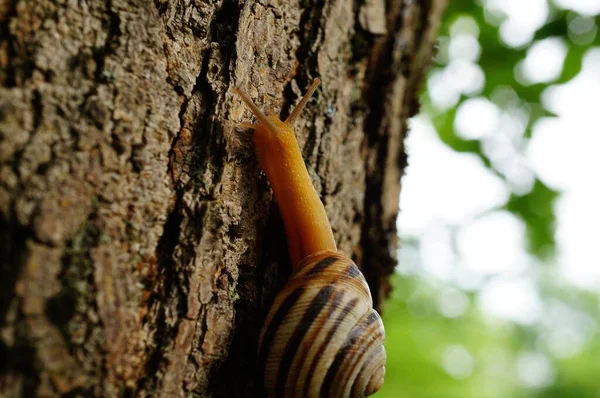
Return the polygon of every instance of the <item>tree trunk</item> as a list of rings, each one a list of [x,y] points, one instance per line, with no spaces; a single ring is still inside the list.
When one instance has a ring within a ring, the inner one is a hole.
[[[388,279],[395,265],[396,231],[400,177],[407,161],[403,147],[407,118],[417,113],[419,85],[429,61],[444,0],[403,1],[384,0],[306,2],[199,0],[193,1],[3,0],[0,9],[0,396],[259,396],[265,392],[255,369],[257,336],[273,296],[289,274],[289,263],[282,223],[268,183],[257,164],[247,132],[237,126],[252,117],[231,89],[237,85],[248,91],[262,108],[286,114],[315,75],[324,82],[295,127],[313,181],[325,204],[340,250],[352,255],[368,279],[378,309],[390,290]]]

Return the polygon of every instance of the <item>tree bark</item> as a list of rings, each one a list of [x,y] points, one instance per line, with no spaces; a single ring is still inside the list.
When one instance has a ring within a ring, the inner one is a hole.
[[[320,1],[314,2],[197,0],[126,0],[3,0],[0,9],[0,396],[264,396],[255,367],[258,332],[273,296],[290,273],[283,227],[266,178],[259,170],[247,132],[237,126],[252,118],[232,89],[236,85],[246,89],[262,108],[286,114],[313,78],[319,75],[324,83],[295,126],[299,142],[316,188],[325,204],[340,250],[352,255],[368,279],[377,308],[381,308],[395,264],[397,211],[401,177],[406,161],[403,144],[407,118],[417,113],[420,82],[430,59],[444,0],[405,1],[395,0]]]

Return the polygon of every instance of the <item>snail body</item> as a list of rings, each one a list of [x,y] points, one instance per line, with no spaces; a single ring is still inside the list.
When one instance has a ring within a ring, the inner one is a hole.
[[[382,386],[385,373],[386,352],[383,345],[385,337],[383,324],[379,315],[373,308],[373,301],[365,278],[351,259],[338,251],[324,207],[311,182],[291,124],[302,110],[318,86],[320,80],[316,79],[286,121],[282,121],[276,116],[265,116],[246,94],[238,88],[234,89],[257,117],[258,124],[246,126],[254,129],[253,139],[258,161],[270,182],[284,221],[293,271],[289,281],[276,296],[261,332],[259,346],[259,363],[264,374],[265,387],[270,397],[360,397],[373,394]]]

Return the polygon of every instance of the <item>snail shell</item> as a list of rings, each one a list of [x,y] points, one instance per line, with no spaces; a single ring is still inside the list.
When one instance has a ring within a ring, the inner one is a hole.
[[[270,397],[360,397],[373,394],[382,386],[385,373],[386,354],[384,347],[385,332],[380,316],[372,307],[372,299],[369,288],[364,277],[352,260],[338,252],[325,251],[310,255],[298,264],[286,285],[276,296],[260,335],[259,360],[264,372],[266,389]]]

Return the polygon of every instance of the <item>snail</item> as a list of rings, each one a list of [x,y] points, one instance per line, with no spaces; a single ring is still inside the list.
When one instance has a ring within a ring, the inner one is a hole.
[[[324,207],[310,180],[292,125],[318,87],[320,80],[316,79],[285,122],[274,115],[265,116],[242,89],[234,89],[256,117],[257,124],[242,124],[254,130],[253,141],[257,158],[271,185],[284,222],[292,267],[292,274],[288,282],[276,296],[259,336],[258,360],[263,372],[266,391],[272,397],[360,397],[374,394],[382,386],[385,373],[386,353],[384,347],[385,332],[381,318],[373,308],[372,297],[365,278],[351,259],[338,251]]]

